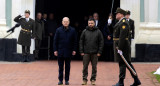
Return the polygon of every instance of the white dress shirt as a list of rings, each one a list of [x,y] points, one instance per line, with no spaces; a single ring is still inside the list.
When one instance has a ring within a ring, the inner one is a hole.
[[[29,20],[29,18],[26,18],[27,23]]]
[[[99,25],[98,24],[98,20],[95,20],[95,26]]]

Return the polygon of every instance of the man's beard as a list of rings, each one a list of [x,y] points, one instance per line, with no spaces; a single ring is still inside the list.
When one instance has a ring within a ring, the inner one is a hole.
[[[89,29],[92,30],[93,30],[94,26],[89,26]]]
[[[95,26],[89,26],[89,28],[93,28]]]

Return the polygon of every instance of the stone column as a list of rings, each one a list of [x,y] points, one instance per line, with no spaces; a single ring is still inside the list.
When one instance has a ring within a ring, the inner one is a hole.
[[[0,38],[3,38],[6,34],[6,16],[5,15],[6,11],[5,7],[6,5],[5,0],[1,0],[0,7],[0,15],[1,13],[0,18]]]
[[[0,12],[1,16],[0,17],[0,26],[5,26],[6,25],[6,21],[5,10],[6,12],[5,7],[6,5],[5,0],[1,0],[0,8]]]

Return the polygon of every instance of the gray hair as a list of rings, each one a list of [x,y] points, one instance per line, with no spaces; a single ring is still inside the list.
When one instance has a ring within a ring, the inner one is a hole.
[[[68,19],[68,21],[70,21],[69,17],[63,17],[62,22],[64,19]]]

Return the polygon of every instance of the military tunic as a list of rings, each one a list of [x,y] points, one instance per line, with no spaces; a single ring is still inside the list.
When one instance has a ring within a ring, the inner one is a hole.
[[[35,23],[33,19],[29,18],[29,19],[28,23],[25,18],[20,18],[23,16],[20,15],[18,16],[13,20],[16,22],[20,24],[21,25],[21,29],[18,40],[18,44],[22,45],[23,46],[29,46],[30,48],[31,44],[31,38],[34,37]]]
[[[114,28],[113,37],[114,43],[114,47],[115,61],[122,62],[123,61],[120,56],[117,52],[116,46],[117,48],[118,46],[118,49],[122,51],[124,56],[127,61],[131,61],[131,56],[130,58],[131,50],[130,43],[128,39],[129,35],[130,28],[128,23],[124,17],[123,19],[122,19],[118,22],[115,24]]]
[[[129,85],[132,86],[137,86],[141,84],[136,74],[135,76],[132,71],[130,69],[125,63],[121,57],[119,53],[117,53],[119,49],[120,50],[124,53],[121,53],[127,61],[131,68],[136,72],[133,65],[131,63],[131,49],[129,39],[130,33],[130,29],[129,22],[125,19],[127,18],[121,18],[117,24],[116,22],[116,26],[115,24],[113,34],[114,46],[114,50],[116,61],[120,62],[119,63],[119,80],[117,84],[112,86],[124,86],[124,81],[126,74],[126,68],[128,69],[131,75],[134,80],[134,81],[133,85]],[[125,17],[126,12],[122,9],[121,8],[117,8],[116,13],[119,13],[124,15]],[[118,50],[116,49],[117,47],[118,49]]]

